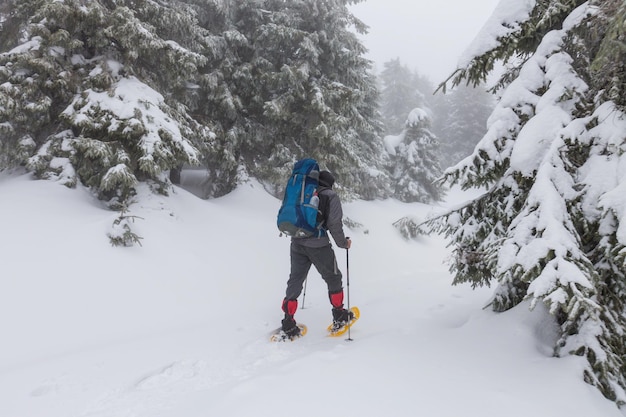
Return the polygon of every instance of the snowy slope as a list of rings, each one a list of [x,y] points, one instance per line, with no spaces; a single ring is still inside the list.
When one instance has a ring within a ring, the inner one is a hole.
[[[288,238],[279,237],[274,222],[279,203],[252,181],[222,199],[203,201],[179,188],[171,197],[141,196],[143,203],[130,213],[142,217],[134,223],[134,231],[144,238],[142,247],[112,248],[105,235],[117,215],[104,209],[83,189],[71,190],[53,183],[0,173],[0,331],[0,417],[113,417],[300,416],[341,415],[345,416],[512,417],[616,417],[622,414],[581,378],[578,358],[555,359],[550,356],[556,328],[540,307],[531,313],[525,305],[499,316],[484,308],[491,290],[449,286],[451,278],[443,261],[449,254],[441,237],[425,237],[413,242],[403,242],[390,223],[408,214],[423,218],[436,207],[390,201],[346,203],[345,214],[366,228],[349,232],[354,242],[350,254],[350,295],[352,304],[360,307],[362,316],[352,332],[353,341],[324,337],[331,315],[324,285],[317,272],[310,272],[305,304],[295,317],[309,326],[309,335],[293,343],[271,344],[267,334],[280,324],[280,303],[288,273]],[[345,278],[345,250],[335,250]]]

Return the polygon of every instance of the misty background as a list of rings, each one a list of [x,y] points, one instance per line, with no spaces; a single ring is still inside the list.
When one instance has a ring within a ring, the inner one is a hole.
[[[368,0],[350,6],[350,10],[368,26],[368,33],[357,34],[368,50],[365,56],[373,62],[373,71],[377,75],[379,88],[381,92],[380,108],[385,126],[386,143],[399,141],[410,113],[415,108],[423,108],[430,119],[429,126],[439,145],[438,159],[443,170],[471,154],[474,147],[487,130],[486,121],[496,102],[488,91],[490,85],[480,85],[476,88],[462,85],[451,91],[436,90],[458,67],[458,60],[493,12],[499,0],[486,0],[479,2],[467,2],[459,0],[443,0],[435,3],[431,2],[403,0]]]
[[[411,69],[419,72],[435,83],[439,83],[449,76],[457,67],[457,60],[477,34],[492,13],[499,1],[495,0],[484,0],[477,2],[470,2],[459,0],[442,0],[435,2],[403,0],[368,0],[350,6],[350,10],[370,27],[368,33],[359,36],[369,50],[365,55],[375,63],[374,70],[380,73],[385,62],[398,58]]]

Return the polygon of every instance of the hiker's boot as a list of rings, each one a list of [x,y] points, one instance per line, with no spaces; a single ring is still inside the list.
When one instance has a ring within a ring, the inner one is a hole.
[[[291,316],[286,315],[282,322],[282,328],[281,326],[283,332],[288,338],[292,339],[301,335],[301,329],[297,325],[295,319]]]
[[[342,290],[335,292],[329,292],[329,298],[332,306],[333,322],[332,327],[332,331],[335,331],[348,324],[354,318],[354,314],[350,311],[345,309],[343,305],[344,294]]]
[[[332,308],[333,322],[330,331],[332,332],[336,332],[342,328],[347,325],[352,321],[354,317],[354,313],[342,307],[342,308]]]
[[[297,309],[298,303],[297,298],[296,300],[290,299],[285,298],[282,303],[282,309],[285,314],[285,318],[281,322],[282,326],[281,328],[283,332],[288,338],[292,339],[301,335],[301,329],[297,325],[294,316]]]
[[[349,323],[354,317],[354,313],[344,308],[332,308],[333,319],[333,323],[338,324],[342,326]]]

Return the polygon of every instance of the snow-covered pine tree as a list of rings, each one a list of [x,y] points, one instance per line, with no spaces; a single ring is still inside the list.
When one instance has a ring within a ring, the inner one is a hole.
[[[400,59],[397,58],[383,63],[383,70],[380,74],[381,86],[381,94],[380,107],[386,134],[394,134],[403,130],[405,126],[408,114],[415,108],[422,106],[424,101],[422,93],[418,91],[415,81],[414,75],[405,65],[401,64]]]
[[[202,186],[201,194],[203,198],[219,197],[232,191],[239,184],[241,173],[246,171],[241,160],[241,147],[245,137],[253,132],[262,132],[263,128],[256,117],[250,117],[250,108],[258,95],[256,89],[257,80],[250,72],[250,60],[253,54],[249,41],[236,27],[238,22],[244,26],[255,27],[254,19],[241,22],[247,14],[247,5],[257,11],[249,13],[254,17],[258,11],[252,2],[235,0],[226,2],[221,0],[184,0],[194,10],[199,26],[205,29],[203,54],[206,60],[205,65],[199,68],[196,81],[192,89],[188,89],[184,103],[196,120],[211,128],[212,135],[210,145],[201,148],[201,166],[206,169],[206,177]]]
[[[386,130],[389,134],[384,139],[387,156],[387,169],[390,173],[392,196],[402,201],[427,203],[440,200],[442,196],[441,187],[434,182],[441,174],[439,162],[439,141],[431,130],[432,118],[425,92],[433,89],[427,79],[419,76],[416,71],[411,71],[397,59],[385,63],[380,77],[382,85],[381,99],[381,111]]]
[[[3,24],[11,28],[2,39],[3,52],[0,56],[0,83],[3,93],[0,99],[0,122],[8,140],[4,146],[10,164],[25,164],[41,178],[54,178],[69,186],[81,181],[114,205],[132,195],[137,181],[152,180],[162,192],[168,185],[166,173],[170,168],[197,161],[197,148],[210,140],[210,133],[207,128],[198,124],[175,99],[184,96],[188,83],[206,59],[194,49],[200,49],[205,34],[195,23],[191,10],[181,2],[119,1],[115,3],[100,1],[82,2],[75,0],[48,2],[33,0],[8,0],[12,14]]]
[[[399,58],[384,62],[384,68],[379,76],[382,87],[381,88],[380,109],[385,127],[385,134],[396,134],[404,129],[408,115],[415,108],[432,107],[429,100],[433,87],[428,79],[419,75],[416,71],[410,69],[401,63]]]
[[[415,202],[430,203],[441,200],[443,192],[440,185],[435,182],[441,175],[441,170],[439,164],[439,142],[430,129],[431,123],[431,118],[427,111],[421,108],[415,108],[409,114],[404,129],[399,136],[385,136],[385,144],[390,157],[390,170],[393,183],[393,197],[406,202]]]
[[[454,165],[472,153],[473,149],[486,132],[487,119],[493,110],[495,102],[492,95],[487,92],[485,86],[472,87],[464,85],[460,85],[444,95],[438,100],[432,108],[433,112],[433,131],[440,140],[441,154],[441,167],[448,167]]]
[[[480,43],[472,45],[466,65],[451,77],[453,85],[461,82],[480,83],[498,60],[508,61],[510,67],[500,79],[501,97],[488,122],[488,131],[470,156],[445,172],[446,179],[465,188],[484,187],[486,193],[464,206],[429,222],[431,227],[450,236],[454,251],[455,283],[466,282],[476,285],[498,284],[492,306],[497,311],[504,311],[527,299],[532,306],[543,302],[561,327],[561,336],[555,347],[555,356],[578,355],[586,358],[585,381],[598,387],[605,396],[620,405],[626,402],[624,366],[626,321],[624,313],[625,293],[624,236],[624,145],[626,138],[624,47],[624,20],[626,5],[622,0],[587,1],[575,0],[566,1],[546,0],[519,2],[503,0],[480,36]]]
[[[230,5],[233,27],[228,34],[234,36],[239,45],[237,52],[240,62],[238,68],[232,72],[231,92],[245,104],[245,117],[237,122],[241,156],[249,173],[260,179],[277,195],[281,190],[273,187],[283,182],[295,160],[304,156],[314,157],[337,175],[339,187],[352,190],[356,195],[373,198],[384,193],[386,189],[385,175],[381,168],[382,143],[379,138],[380,127],[377,117],[377,90],[370,69],[371,63],[364,58],[365,49],[351,29],[364,30],[364,25],[347,10],[347,0],[318,1],[314,0],[297,0],[286,2],[279,0],[249,1],[243,0]]]

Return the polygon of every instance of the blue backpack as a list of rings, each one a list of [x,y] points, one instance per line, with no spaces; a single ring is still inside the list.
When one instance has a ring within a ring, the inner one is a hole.
[[[292,237],[310,237],[316,235],[320,236],[324,234],[321,222],[318,222],[318,214],[319,198],[317,194],[319,171],[319,165],[314,159],[306,158],[295,163],[293,170],[285,191],[283,201],[278,213],[277,220],[278,229],[283,233]]]

